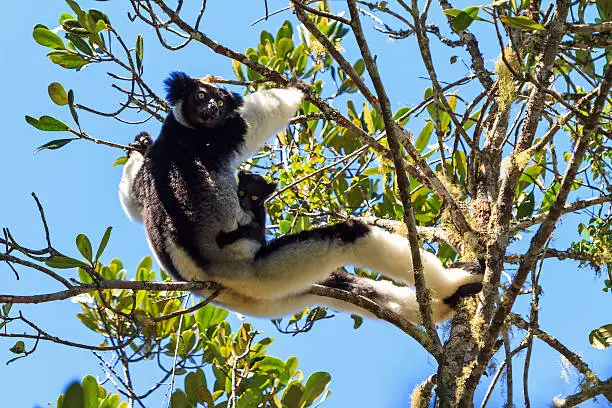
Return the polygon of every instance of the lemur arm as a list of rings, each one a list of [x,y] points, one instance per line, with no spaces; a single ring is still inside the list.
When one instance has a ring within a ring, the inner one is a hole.
[[[286,127],[290,120],[295,114],[304,96],[303,92],[295,88],[286,88],[284,89],[272,89],[260,91],[245,96],[241,110],[241,115],[245,120],[247,124],[247,131],[245,138],[244,146],[241,150],[240,159],[246,159],[255,153],[271,135]]]
[[[119,198],[122,206],[125,212],[131,220],[142,222],[142,217],[141,213],[142,207],[134,195],[133,188],[137,175],[144,162],[144,157],[139,151],[134,151],[130,153],[128,160],[124,165],[123,172],[119,187]]]
[[[216,241],[220,248],[222,248],[237,241],[237,240],[245,238],[247,239],[251,239],[256,241],[260,241],[261,232],[262,226],[257,222],[253,221],[247,224],[239,226],[238,228],[232,231],[228,232],[222,231],[217,234]]]

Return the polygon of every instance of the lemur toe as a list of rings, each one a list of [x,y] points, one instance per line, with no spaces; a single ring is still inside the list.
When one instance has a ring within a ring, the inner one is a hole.
[[[456,307],[459,303],[464,297],[472,296],[477,294],[481,291],[483,287],[482,283],[476,282],[478,283],[468,283],[460,286],[454,294],[444,299],[443,298],[444,303],[452,307]]]

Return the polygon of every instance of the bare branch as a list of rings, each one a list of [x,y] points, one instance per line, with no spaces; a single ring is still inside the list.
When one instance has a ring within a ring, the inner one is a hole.
[[[433,321],[430,300],[430,295],[426,285],[423,273],[423,267],[421,259],[415,218],[410,195],[410,184],[406,172],[399,142],[400,129],[395,122],[388,97],[363,32],[358,11],[355,0],[348,0],[348,4],[353,31],[367,70],[374,86],[379,100],[390,150],[391,150],[395,167],[399,193],[404,209],[404,220],[408,233],[408,238],[410,245],[417,298],[422,319],[427,332],[434,344],[435,355],[439,355],[443,349]]]

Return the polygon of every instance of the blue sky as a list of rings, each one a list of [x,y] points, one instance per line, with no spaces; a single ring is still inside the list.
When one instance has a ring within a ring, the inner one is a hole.
[[[107,226],[113,226],[113,234],[102,261],[108,262],[113,257],[121,258],[130,272],[149,251],[140,225],[128,221],[120,207],[116,192],[121,170],[110,166],[121,153],[117,150],[82,141],[72,143],[61,150],[33,154],[34,148],[48,141],[65,135],[40,132],[25,123],[23,116],[49,114],[71,123],[68,111],[52,104],[47,95],[47,85],[55,80],[74,90],[77,102],[109,110],[115,107],[118,95],[109,88],[105,75],[108,65],[89,66],[80,74],[52,65],[45,56],[46,50],[31,39],[32,27],[39,22],[54,28],[60,13],[69,9],[62,0],[27,1],[4,3],[5,19],[0,29],[3,38],[1,70],[4,90],[0,160],[3,171],[0,206],[0,225],[9,227],[15,236],[26,246],[44,246],[44,237],[31,192],[36,192],[46,210],[54,246],[67,253],[77,255],[73,237],[82,232],[98,243]],[[397,329],[381,322],[368,321],[358,330],[352,330],[352,319],[338,314],[334,319],[323,321],[310,333],[294,337],[279,334],[267,320],[253,320],[255,327],[276,339],[269,353],[282,358],[296,355],[306,376],[315,371],[330,371],[332,395],[323,406],[330,407],[363,406],[386,407],[407,406],[412,388],[436,370],[435,361],[424,354],[416,343]],[[610,322],[611,296],[600,291],[604,284],[590,270],[580,269],[572,262],[548,261],[543,271],[541,283],[545,291],[541,306],[541,326],[579,353],[603,379],[612,375],[612,357],[610,351],[595,350],[588,343],[588,334],[591,329]],[[9,365],[0,364],[0,391],[3,406],[16,408],[42,406],[54,401],[69,381],[89,373],[102,376],[96,358],[88,352],[43,342],[34,355]],[[210,74],[233,78],[230,61],[197,44],[172,54],[156,45],[154,33],[140,25],[128,23],[124,2],[81,1],[82,8],[96,7],[106,11],[127,42],[133,43],[137,34],[142,33],[145,39],[145,77],[160,92],[162,80],[171,70],[183,70],[195,76]],[[238,51],[257,44],[260,30],[275,31],[289,15],[285,12],[253,27],[249,24],[263,14],[263,1],[210,1],[201,27],[210,37]],[[381,35],[372,32],[372,47],[378,54],[378,62],[387,83],[394,108],[417,103],[427,85],[425,68],[414,58],[415,46],[412,40],[392,43]],[[567,384],[562,378],[559,354],[536,340],[531,373],[532,406],[548,405],[554,395],[574,393],[577,384],[575,375]],[[18,308],[53,335],[95,344],[101,340],[77,321],[79,306],[66,301]],[[157,134],[159,124],[153,122],[140,126],[131,126],[80,113],[81,125],[93,136],[127,145],[141,129]],[[0,293],[28,294],[59,289],[56,284],[31,271],[21,268],[18,282],[7,267],[0,265]],[[450,82],[468,72],[464,64],[447,65],[450,54],[435,47],[434,59],[441,58],[441,78]],[[554,248],[565,248],[574,234],[577,216],[560,225]],[[489,68],[499,52],[486,38],[481,41]],[[0,338],[0,363],[14,357],[8,350],[14,343]],[[143,388],[153,380],[144,367],[138,380]],[[344,45],[347,57],[354,60],[355,54],[350,41]],[[271,11],[287,3],[269,0]],[[500,406],[502,400],[499,392],[489,406]],[[517,393],[521,387],[518,375],[514,380]],[[149,406],[160,406],[161,394]],[[453,50],[461,59],[466,56],[462,50]],[[520,341],[522,333],[516,333],[515,342]],[[516,367],[523,369],[518,357]]]

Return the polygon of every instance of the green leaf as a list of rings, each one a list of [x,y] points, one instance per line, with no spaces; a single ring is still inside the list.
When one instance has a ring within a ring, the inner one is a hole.
[[[13,305],[12,303],[7,303],[2,305],[2,311],[4,316],[8,316]]]
[[[46,28],[39,27],[34,29],[33,33],[33,37],[37,43],[50,48],[62,50],[65,49],[65,46],[62,39],[56,34],[50,30]]]
[[[70,142],[74,140],[76,140],[76,138],[72,138],[68,139],[59,139],[51,141],[40,146],[33,152],[36,153],[46,149],[53,150],[58,149],[62,147]]]
[[[258,368],[263,371],[270,372],[276,372],[281,373],[285,370],[285,365],[284,361],[276,357],[270,356],[265,356],[263,360],[258,364]]]
[[[84,403],[83,392],[81,386],[78,382],[73,382],[68,388],[65,394],[63,405],[64,408],[84,408]]]
[[[74,104],[74,94],[73,89],[69,90],[67,95],[69,107],[72,117],[75,122],[79,128],[80,131],[80,125],[77,113]]]
[[[598,12],[599,15],[601,20],[605,22],[607,21],[611,21],[612,19],[612,3],[608,0],[596,0],[596,4]]]
[[[243,71],[241,63],[235,60],[232,60],[232,66],[234,73],[239,81],[246,81],[246,78]]]
[[[171,408],[190,408],[190,405],[187,397],[185,393],[181,390],[176,390],[173,394],[171,398]]]
[[[69,129],[67,125],[57,119],[50,116],[44,115],[37,119],[27,115],[25,117],[26,122],[31,125],[40,130],[47,131],[65,131]]]
[[[462,32],[470,26],[474,19],[467,13],[463,11],[460,11],[458,15],[454,18],[453,19],[451,24],[454,31],[458,33]]]
[[[77,50],[82,52],[83,53],[93,57],[94,53],[90,46],[82,38],[77,35],[70,33],[66,33],[66,37],[74,47]]]
[[[206,388],[206,382],[204,374],[200,368],[194,372],[189,373],[185,378],[185,385],[184,390],[189,401],[195,406],[199,402],[204,402],[204,398],[201,398],[200,392],[201,388]]]
[[[353,327],[354,329],[358,329],[362,324],[363,323],[363,319],[361,316],[353,314],[351,314],[351,317],[354,321]]]
[[[287,20],[285,20],[283,24],[278,31],[275,38],[276,42],[283,38],[291,39],[292,38],[292,34],[293,32],[291,23]]]
[[[15,345],[8,350],[15,354],[21,354],[25,352],[25,345],[23,341],[18,341],[14,344]]]
[[[519,205],[517,209],[517,219],[519,219],[530,216],[532,215],[535,207],[535,199],[533,191],[527,194]]]
[[[45,264],[50,267],[60,269],[68,269],[78,267],[88,267],[89,265],[82,261],[73,258],[57,255],[45,260]]]
[[[68,13],[64,12],[62,12],[58,20],[59,23],[61,24],[66,20],[74,19],[74,16]]]
[[[279,228],[280,232],[284,234],[290,231],[292,222],[288,220],[281,220],[279,223]]]
[[[502,23],[516,29],[521,30],[543,30],[544,27],[530,18],[525,16],[514,16],[516,17],[508,16],[500,16]]]
[[[97,22],[101,19],[105,24],[110,25],[110,20],[108,16],[106,14],[99,10],[95,9],[91,9],[90,8],[89,13],[93,19]]]
[[[289,38],[282,38],[276,43],[275,47],[276,55],[281,58],[283,58],[294,49],[294,45],[292,40]]]
[[[367,131],[370,133],[374,133],[376,130],[376,126],[375,126],[372,118],[372,114],[370,110],[368,105],[364,102],[363,109],[363,115],[364,121],[367,127]]]
[[[111,235],[112,227],[109,226],[105,231],[99,246],[96,253],[94,260],[95,264],[99,259],[103,252],[106,247]]]
[[[309,377],[304,388],[304,392],[302,397],[300,401],[299,407],[305,407],[309,406],[324,392],[328,385],[331,380],[330,374],[326,372],[316,372],[309,376]]]
[[[48,93],[51,100],[56,104],[61,106],[68,104],[68,97],[66,92],[64,88],[61,83],[57,82],[52,82],[48,87]]]
[[[359,59],[353,66],[353,68],[360,77],[364,72],[365,70],[365,64],[363,59]]]
[[[83,378],[82,382],[83,404],[84,402],[83,408],[98,408],[98,397],[99,395],[98,390],[99,390],[97,381],[93,376],[88,375]]]
[[[90,63],[89,60],[82,56],[81,55],[63,51],[55,51],[47,54],[50,60],[56,64],[61,66],[67,69],[79,69]]]
[[[593,330],[589,335],[589,340],[592,346],[598,349],[604,349],[612,346],[612,324],[606,324],[597,329]]]
[[[426,125],[422,129],[415,143],[415,148],[420,152],[422,152],[428,144],[432,133],[434,129],[434,125],[431,121],[427,121]]]
[[[143,39],[142,35],[139,34],[136,39],[136,46],[135,51],[137,67],[139,73],[143,72],[142,71],[142,66],[143,56],[144,50]]]
[[[452,21],[451,24],[454,30],[459,33],[466,29],[475,20],[484,20],[477,16],[480,7],[476,6],[466,7],[464,10],[450,9],[444,10],[444,14],[452,17]]]
[[[76,238],[76,245],[78,249],[82,256],[90,262],[92,262],[92,247],[91,243],[89,239],[86,235],[82,234],[78,234]]]
[[[128,158],[127,156],[123,156],[116,159],[112,166],[115,167],[120,165],[124,165],[128,160]]]
[[[283,394],[282,399],[283,406],[290,407],[297,407],[301,399],[303,394],[304,387],[299,381],[295,380],[288,384]]]
[[[83,12],[79,5],[74,1],[72,0],[66,0],[66,2],[73,11],[79,16],[83,14]]]

